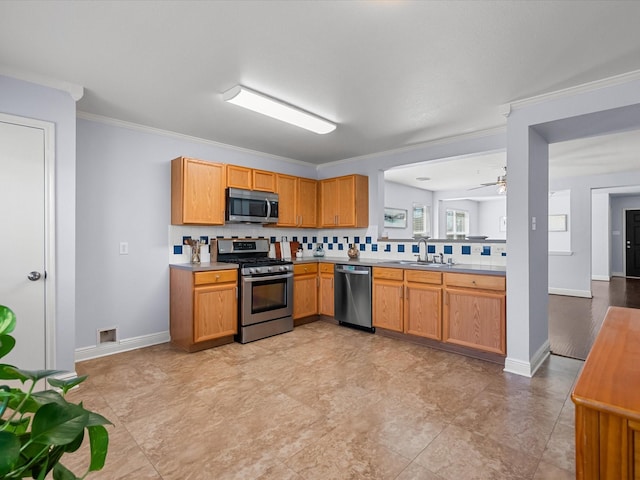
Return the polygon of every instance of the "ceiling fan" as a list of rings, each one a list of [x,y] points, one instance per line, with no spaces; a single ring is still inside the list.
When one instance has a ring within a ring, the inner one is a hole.
[[[507,190],[507,170],[506,165],[503,169],[505,174],[498,176],[495,182],[484,183],[477,187],[469,189],[472,190],[486,187],[487,186],[494,186],[494,185],[498,187],[497,192],[499,194],[506,194]]]

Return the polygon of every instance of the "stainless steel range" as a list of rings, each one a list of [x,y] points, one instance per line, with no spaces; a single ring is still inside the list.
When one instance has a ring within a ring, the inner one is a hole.
[[[240,283],[239,294],[238,331],[236,341],[246,343],[293,330],[293,262],[268,258],[269,244],[268,239],[218,239],[216,243],[217,262],[239,263]]]

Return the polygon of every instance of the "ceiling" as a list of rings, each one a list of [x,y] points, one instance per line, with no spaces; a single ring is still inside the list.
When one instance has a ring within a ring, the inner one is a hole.
[[[315,164],[323,163],[406,147],[437,139],[505,125],[499,106],[508,102],[640,69],[640,2],[604,1],[312,1],[89,1],[25,1],[4,0],[0,2],[0,72],[23,72],[81,85],[86,89],[77,110]],[[220,94],[238,83],[247,86],[337,122],[339,127],[328,135],[317,135],[223,102]]]

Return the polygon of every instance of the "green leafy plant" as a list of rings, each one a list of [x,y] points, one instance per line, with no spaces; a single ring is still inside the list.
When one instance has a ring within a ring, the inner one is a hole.
[[[85,478],[89,473],[103,468],[108,448],[108,433],[104,425],[111,424],[106,418],[83,407],[82,403],[76,404],[67,401],[65,396],[70,389],[84,381],[88,377],[82,376],[66,380],[50,378],[64,372],[57,370],[28,371],[6,364],[0,364],[0,380],[12,380],[21,382],[23,389],[0,384],[0,479],[18,479],[23,478],[44,479],[52,469],[54,480],[61,480]],[[90,464],[83,477],[78,477],[59,462],[65,453],[79,450],[87,431],[90,447]],[[0,358],[6,356],[15,346],[15,338],[10,335],[16,324],[16,317],[13,311],[7,307],[0,305]],[[46,380],[51,389],[36,391],[35,386],[42,378]]]

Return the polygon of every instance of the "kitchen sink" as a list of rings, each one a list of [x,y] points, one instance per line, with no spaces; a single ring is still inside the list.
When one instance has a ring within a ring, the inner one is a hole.
[[[385,262],[385,264],[389,264],[402,265],[420,267],[427,268],[434,268],[432,267],[438,268],[451,266],[447,264],[431,263],[425,263],[413,261],[397,260],[399,261],[393,261]]]

